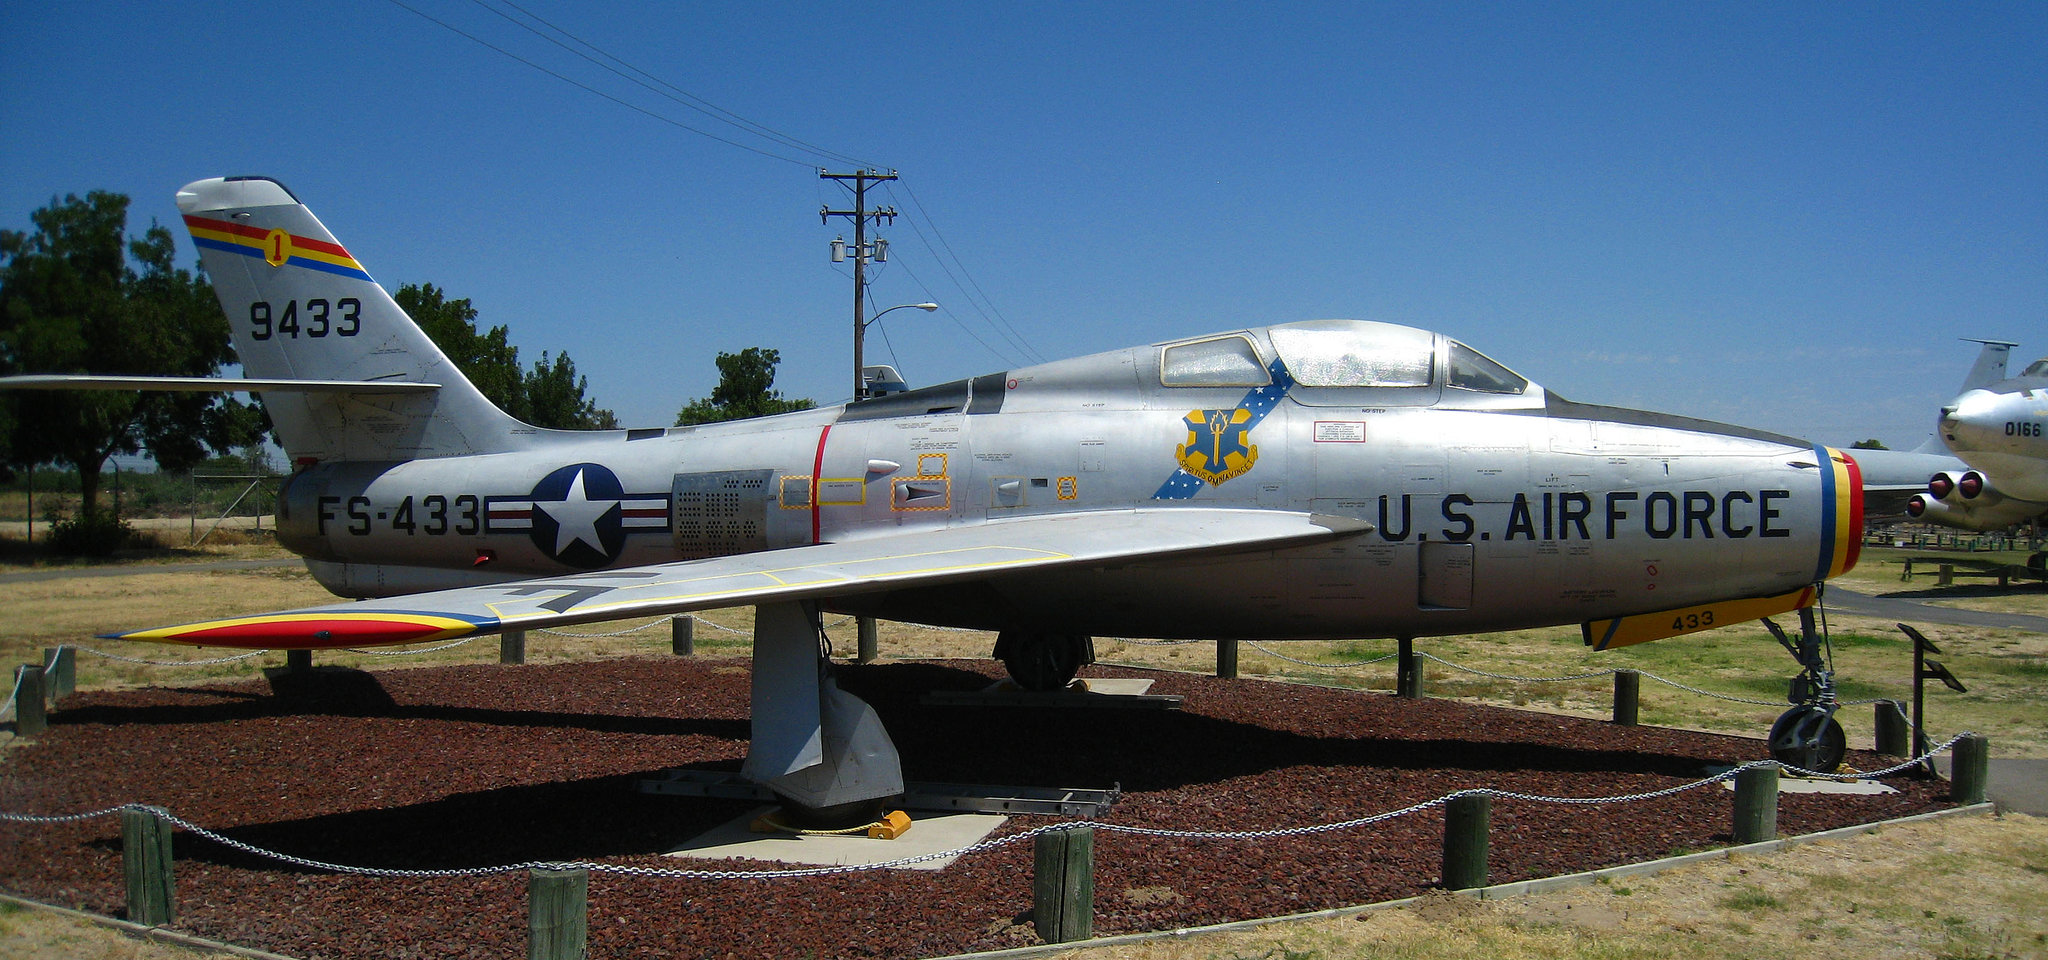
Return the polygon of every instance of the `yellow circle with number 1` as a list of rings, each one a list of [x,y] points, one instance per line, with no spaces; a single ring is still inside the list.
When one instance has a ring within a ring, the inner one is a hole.
[[[274,267],[280,267],[286,264],[291,256],[291,234],[280,228],[274,228],[267,235],[264,244],[265,261]]]

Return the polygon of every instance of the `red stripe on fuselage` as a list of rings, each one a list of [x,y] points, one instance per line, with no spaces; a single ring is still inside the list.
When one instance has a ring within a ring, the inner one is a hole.
[[[819,500],[820,492],[820,478],[822,474],[822,465],[826,443],[831,431],[831,423],[822,427],[814,459],[814,466],[810,484],[810,500],[813,543],[821,542],[821,524]]]

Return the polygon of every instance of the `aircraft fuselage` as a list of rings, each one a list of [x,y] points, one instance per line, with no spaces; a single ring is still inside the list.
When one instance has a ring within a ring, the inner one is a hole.
[[[1858,536],[1852,497],[1825,448],[1739,428],[1561,401],[1519,378],[1479,381],[1487,390],[1459,389],[1448,358],[1463,345],[1406,328],[1390,328],[1430,338],[1418,384],[1399,386],[1307,385],[1294,378],[1267,329],[1104,353],[839,407],[702,427],[599,433],[539,450],[394,462],[322,462],[292,477],[279,506],[279,536],[338,594],[368,596],[724,555],[1057,514],[1200,506],[1291,511],[1363,521],[1368,531],[1311,547],[1037,573],[847,597],[833,607],[897,619],[983,628],[1180,637],[1298,638],[1444,634],[1583,621],[1796,590],[1847,568]],[[1267,374],[1238,372],[1232,386],[1173,385],[1176,351],[1222,341],[1259,357]],[[1318,321],[1307,333],[1385,326]]]

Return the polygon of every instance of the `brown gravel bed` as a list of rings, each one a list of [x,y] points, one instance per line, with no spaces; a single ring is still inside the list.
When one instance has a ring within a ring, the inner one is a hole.
[[[336,669],[248,682],[75,695],[64,702],[47,734],[10,752],[0,766],[0,811],[51,815],[145,801],[259,847],[354,865],[420,869],[571,859],[662,867],[765,869],[764,865],[672,860],[659,852],[747,810],[747,803],[639,795],[634,780],[676,766],[735,770],[747,743],[747,661],[652,658],[524,667],[478,665],[371,673]],[[1761,758],[1761,742],[1428,700],[1255,681],[1091,668],[1091,675],[1155,677],[1154,691],[1187,697],[1180,713],[919,706],[923,691],[978,689],[1001,669],[990,662],[952,661],[849,668],[841,683],[882,712],[913,780],[1124,789],[1103,822],[1192,830],[1252,830],[1350,820],[1478,786],[1545,795],[1594,796],[1647,792],[1699,778],[1707,767]],[[592,957],[926,957],[1031,944],[1029,843],[973,855],[940,872],[870,872],[825,878],[710,881],[592,876],[590,940]],[[343,876],[290,868],[181,833],[176,841],[179,930],[309,958],[508,957],[525,953],[525,874],[422,880]],[[1442,813],[1433,810],[1365,828],[1257,842],[1173,840],[1097,833],[1097,935],[1176,928],[1400,898],[1428,890],[1439,874]],[[1717,787],[1652,801],[1584,806],[1495,800],[1491,864],[1495,883],[1568,873],[1728,843],[1730,794]],[[37,900],[122,916],[118,821],[112,817],[63,826],[0,824],[0,889]],[[1902,793],[1882,797],[1782,796],[1779,830],[1792,835],[1946,807],[1945,784],[1894,778]],[[997,836],[1052,822],[1016,816]],[[1875,769],[1880,758],[1852,751],[1850,764]]]

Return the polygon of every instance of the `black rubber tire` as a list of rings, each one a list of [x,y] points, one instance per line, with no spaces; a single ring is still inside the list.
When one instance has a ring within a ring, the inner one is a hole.
[[[1778,718],[1771,728],[1769,744],[1773,759],[1784,765],[1821,773],[1831,773],[1839,767],[1846,755],[1846,736],[1840,725],[1824,708],[1812,704],[1789,709]]]
[[[1002,660],[1011,678],[1024,689],[1034,691],[1054,691],[1063,689],[1071,683],[1082,666],[1089,662],[1089,638],[1082,635],[1030,633],[1004,637]]]

